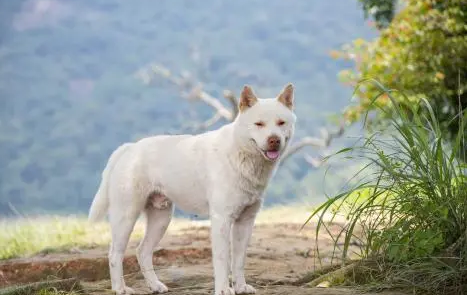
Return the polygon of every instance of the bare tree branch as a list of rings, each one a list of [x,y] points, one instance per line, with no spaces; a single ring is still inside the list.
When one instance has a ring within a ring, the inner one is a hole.
[[[323,128],[320,131],[322,137],[305,137],[301,138],[298,142],[291,144],[282,156],[282,161],[284,161],[291,156],[296,153],[300,150],[308,146],[316,147],[321,149],[329,147],[332,140],[343,135],[344,131],[344,126],[345,125],[341,124],[338,130],[333,132]]]
[[[209,119],[202,123],[197,126],[198,131],[199,130],[203,130],[207,129],[212,126],[216,123],[222,119],[222,117],[219,113],[215,113],[215,115]]]
[[[237,114],[238,116],[239,108],[238,101],[235,95],[232,91],[228,90],[224,90],[223,94],[225,98],[229,101],[231,106],[233,118],[236,118]]]
[[[318,158],[310,156],[309,154],[305,154],[304,157],[305,161],[309,164],[314,168],[318,168],[322,166],[324,162],[323,159]]]
[[[147,84],[151,83],[156,75],[169,81],[179,87],[183,97],[189,100],[198,100],[206,104],[215,110],[214,114],[211,118],[195,127],[197,130],[207,129],[222,119],[226,120],[230,122],[234,120],[238,114],[238,101],[234,93],[229,90],[224,90],[223,95],[225,99],[229,102],[230,109],[224,106],[220,100],[203,90],[203,83],[194,83],[190,74],[184,70],[179,76],[175,75],[169,70],[163,66],[155,63],[149,66],[149,69],[143,69],[137,72],[137,76]],[[300,139],[296,142],[290,145],[281,158],[281,164],[294,154],[306,147],[310,146],[321,149],[329,147],[333,139],[342,136],[344,132],[344,126],[342,123],[337,130],[332,132],[330,130],[323,128],[320,129],[321,137],[315,137],[308,136]],[[310,165],[317,168],[323,164],[323,160],[305,154],[304,158]]]
[[[203,102],[211,107],[223,118],[228,121],[233,121],[235,117],[234,116],[233,112],[228,109],[217,99],[202,89],[202,84],[199,84],[193,87],[193,84],[188,73],[181,74],[180,76],[176,76],[163,66],[156,64],[152,64],[149,71],[145,69],[140,70],[137,74],[144,82],[148,84],[152,82],[154,75],[157,75],[167,80],[180,87],[183,92],[183,96],[189,99],[197,99]],[[232,101],[232,97],[226,97],[231,101]]]

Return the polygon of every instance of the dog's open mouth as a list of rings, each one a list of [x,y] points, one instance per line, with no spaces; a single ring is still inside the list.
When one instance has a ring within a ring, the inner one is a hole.
[[[280,155],[280,152],[277,150],[269,150],[267,151],[263,151],[264,156],[269,160],[274,161],[278,159]]]
[[[280,156],[280,150],[273,149],[271,150],[264,150],[259,147],[254,139],[251,139],[251,141],[257,149],[259,151],[260,151],[264,158],[270,161],[276,161]]]

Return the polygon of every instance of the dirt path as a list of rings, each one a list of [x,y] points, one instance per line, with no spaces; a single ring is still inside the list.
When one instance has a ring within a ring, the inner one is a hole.
[[[256,226],[249,249],[246,269],[247,281],[258,289],[258,295],[273,294],[304,294],[325,295],[355,294],[359,292],[338,288],[309,288],[294,286],[294,282],[304,274],[320,266],[313,252],[315,242],[313,225],[300,232],[300,223],[264,223]],[[167,284],[171,294],[213,294],[211,252],[209,240],[209,228],[204,222],[197,222],[175,230],[169,230],[154,255],[156,271],[163,282]],[[18,283],[22,283],[54,278],[80,277],[84,282],[86,293],[95,295],[110,294],[110,283],[108,279],[107,248],[97,247],[92,249],[73,249],[67,253],[44,254],[24,259],[17,259],[0,262],[0,287]],[[131,242],[125,262],[126,284],[135,288],[141,294],[148,293],[134,255],[137,242]],[[321,253],[325,258],[332,254],[332,242],[326,235],[319,238]],[[324,259],[324,263],[329,263],[329,259]],[[392,295],[401,294],[392,292]]]

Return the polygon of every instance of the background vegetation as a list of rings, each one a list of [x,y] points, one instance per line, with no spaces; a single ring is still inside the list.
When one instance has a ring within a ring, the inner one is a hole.
[[[401,9],[389,23],[386,21],[394,15],[396,1],[363,1],[367,11],[374,11],[373,16],[382,29],[380,36],[372,41],[358,39],[338,52],[333,52],[334,58],[354,60],[354,67],[340,71],[340,79],[353,87],[363,78],[375,78],[388,88],[402,90],[411,103],[419,104],[421,98],[429,99],[447,139],[454,139],[460,127],[455,117],[463,109],[467,108],[467,0],[436,1],[432,0],[410,0],[402,1]],[[345,117],[353,122],[360,120],[362,115],[379,107],[391,105],[391,101],[387,95],[380,95],[382,90],[372,85],[367,85],[357,90],[357,103],[345,110]],[[391,117],[391,113],[377,112],[379,119]],[[406,98],[394,92],[393,96],[399,101]],[[375,104],[370,103],[376,96],[379,96]]]
[[[465,149],[464,134],[467,123],[467,111],[458,115],[459,130],[451,144],[444,139],[443,130],[435,113],[428,101],[423,99],[420,104],[401,104],[385,89],[378,82],[373,84],[386,94],[391,101],[391,108],[378,108],[382,112],[392,115],[389,126],[375,133],[352,148],[345,149],[335,154],[351,160],[364,158],[368,164],[355,176],[359,179],[356,185],[331,198],[315,210],[311,217],[320,216],[317,233],[328,226],[322,217],[330,211],[335,216],[342,215],[348,220],[337,237],[332,237],[335,242],[335,247],[339,248],[340,236],[344,241],[342,248],[342,261],[347,261],[353,256],[362,259],[356,265],[352,275],[341,282],[371,285],[375,288],[410,288],[414,294],[426,293],[433,294],[465,294],[467,290],[467,242],[466,238],[467,226],[467,193],[466,154],[459,156],[459,150]],[[350,254],[350,242],[356,238],[361,245],[360,252]]]
[[[328,212],[335,216],[343,214],[348,221],[338,236],[333,237],[336,250],[342,253],[341,261],[349,262],[351,258],[361,258],[349,265],[323,277],[337,283],[365,285],[375,289],[394,288],[408,289],[414,294],[465,294],[467,290],[467,240],[467,194],[467,143],[466,139],[467,119],[466,75],[467,71],[467,1],[404,1],[399,12],[395,11],[396,1],[383,1],[378,4],[372,0],[363,1],[365,11],[370,12],[381,30],[381,36],[370,42],[359,39],[339,52],[332,53],[335,58],[353,59],[355,68],[341,71],[341,80],[355,87],[356,103],[345,110],[344,114],[347,119],[354,122],[364,119],[372,132],[353,147],[342,150],[335,155],[354,161],[366,160],[367,164],[355,177],[355,181],[321,205],[312,215],[320,217],[317,234],[328,226],[322,217]],[[361,247],[359,253],[351,253],[349,249],[356,238]],[[338,243],[344,239],[343,247]]]

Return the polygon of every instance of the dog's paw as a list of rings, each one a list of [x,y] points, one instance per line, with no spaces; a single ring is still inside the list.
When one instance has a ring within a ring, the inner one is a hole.
[[[116,295],[127,295],[136,294],[135,290],[129,287],[125,286],[124,287],[119,289],[115,291]]]
[[[235,286],[235,294],[254,294],[256,293],[256,289],[250,285],[246,284],[242,284],[244,285]]]
[[[159,281],[157,281],[155,282],[150,284],[149,287],[151,290],[153,292],[157,294],[161,293],[165,293],[168,292],[168,289],[166,285]]]
[[[234,289],[230,288],[226,288],[226,289],[218,291],[216,291],[215,295],[235,295],[235,293]]]

